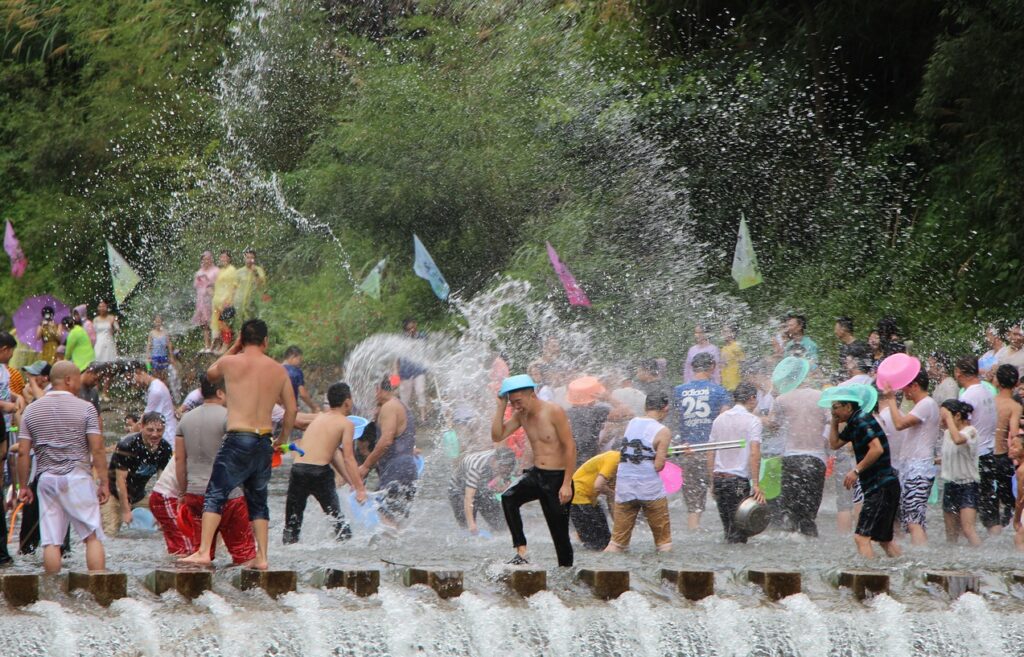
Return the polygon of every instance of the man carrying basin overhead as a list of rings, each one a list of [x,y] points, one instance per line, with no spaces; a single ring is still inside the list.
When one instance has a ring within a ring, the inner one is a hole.
[[[902,552],[893,539],[894,527],[900,496],[900,486],[896,472],[891,465],[890,451],[886,434],[872,414],[877,402],[877,390],[872,386],[855,384],[827,389],[822,395],[818,405],[831,409],[830,448],[837,450],[849,443],[853,446],[856,462],[855,468],[846,475],[844,485],[848,490],[859,480],[864,496],[864,504],[859,516],[854,538],[859,553],[866,558],[874,558],[871,541],[879,542],[889,557],[899,556]],[[840,433],[839,425],[845,422],[846,426]]]
[[[753,412],[757,405],[757,387],[749,383],[742,383],[733,391],[734,406],[717,417],[712,426],[710,438],[712,442],[746,440],[743,447],[717,450],[708,454],[708,468],[712,473],[713,491],[723,528],[726,541],[730,543],[747,543],[748,534],[735,524],[736,511],[745,498],[752,496],[761,504],[765,504],[765,497],[759,486],[761,454],[762,422]]]
[[[267,500],[274,444],[272,436],[272,414],[275,403],[280,402],[285,410],[280,437],[290,436],[297,410],[290,380],[282,365],[265,354],[268,344],[268,328],[262,320],[249,320],[243,324],[239,337],[229,350],[208,369],[207,374],[212,383],[224,381],[228,413],[226,437],[215,460],[205,497],[201,541],[198,550],[182,561],[207,566],[212,562],[209,555],[222,512],[232,490],[242,485],[257,545],[257,555],[251,564],[254,568],[265,569],[269,567],[267,557],[269,518]]]
[[[310,495],[314,496],[327,516],[333,519],[335,536],[339,540],[346,540],[352,536],[351,528],[342,515],[340,503],[335,486],[334,471],[338,472],[356,490],[356,499],[361,505],[368,497],[354,454],[355,424],[348,418],[353,402],[349,385],[339,381],[328,388],[327,397],[330,410],[315,417],[305,430],[300,443],[301,453],[296,456],[291,469],[285,508],[286,522],[282,539],[285,544],[295,543],[299,540],[306,503]]]
[[[524,472],[523,477],[502,494],[502,505],[517,554],[509,563],[514,565],[527,564],[527,546],[520,509],[527,502],[539,500],[555,547],[559,566],[568,567],[573,565],[573,551],[569,536],[569,506],[573,496],[572,477],[576,460],[576,447],[565,411],[556,404],[540,400],[536,394],[536,383],[527,375],[517,375],[505,379],[499,391],[496,410],[492,420],[491,437],[494,442],[500,442],[522,426],[525,431],[534,455],[535,466]],[[514,409],[510,420],[504,420],[505,408],[510,405]]]

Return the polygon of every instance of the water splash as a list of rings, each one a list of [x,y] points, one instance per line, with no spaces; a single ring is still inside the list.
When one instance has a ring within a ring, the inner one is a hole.
[[[47,633],[50,638],[53,655],[75,655],[77,651],[77,635],[74,628],[74,621],[70,614],[58,603],[50,601],[39,601],[28,607],[29,611],[43,617],[46,621]]]
[[[110,607],[118,612],[129,624],[136,643],[147,657],[157,657],[161,655],[159,635],[156,629],[157,625],[153,617],[153,608],[149,603],[129,598],[116,599]]]

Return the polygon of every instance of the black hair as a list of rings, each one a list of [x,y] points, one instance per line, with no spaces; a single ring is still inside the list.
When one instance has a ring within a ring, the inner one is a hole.
[[[70,329],[75,326],[75,322],[73,318],[69,315],[64,317],[61,321],[62,325],[66,328]]]
[[[166,424],[166,420],[163,415],[155,411],[151,411],[145,413],[142,418],[142,424],[145,425],[155,422]]]
[[[219,251],[218,255],[226,255],[229,259],[229,261],[232,257],[230,251],[226,249],[221,249],[223,250]]]
[[[1010,364],[1003,364],[996,370],[996,380],[1000,388],[1014,388],[1018,383],[1020,378],[1018,368]]]
[[[0,348],[6,347],[10,347],[12,349],[16,348],[17,342],[15,338],[8,332],[0,332]]]
[[[652,373],[655,373],[659,371],[657,360],[653,358],[649,358],[651,359],[646,359],[639,364],[639,369],[645,370]]]
[[[806,331],[807,323],[807,319],[804,315],[796,313],[788,313],[786,316],[786,320],[795,319],[800,325],[802,331]]]
[[[853,343],[846,351],[848,357],[853,358],[857,368],[864,372],[868,372],[871,368],[873,364],[873,356],[870,347],[865,343]]]
[[[757,397],[757,388],[753,383],[743,382],[738,385],[733,392],[733,397],[734,401],[741,404]]]
[[[216,397],[217,392],[224,389],[223,381],[213,383],[205,372],[199,375],[199,385],[202,396],[205,399],[211,399]]]
[[[714,358],[711,354],[704,352],[696,354],[691,362],[691,369],[696,372],[705,372],[713,370],[715,366],[715,362]]]
[[[268,329],[267,325],[263,320],[257,319],[251,319],[242,324],[241,331],[241,342],[243,346],[250,345],[261,345],[268,335]]]
[[[350,386],[346,383],[342,382],[336,382],[329,387],[327,393],[328,404],[330,408],[340,408],[346,401],[352,397]]]
[[[133,422],[133,423],[138,422],[139,418],[140,417],[136,414],[130,412],[125,414],[125,420]]]
[[[407,330],[412,323],[417,323],[416,318],[408,317],[402,320],[402,326],[403,330]]]
[[[955,368],[960,370],[961,373],[967,376],[977,376],[979,372],[978,360],[976,356],[971,355],[958,358],[955,364]]]
[[[882,339],[888,341],[899,334],[898,326],[895,318],[887,316],[880,319],[877,325],[877,331]]]
[[[140,360],[136,360],[129,362],[128,366],[132,372],[137,372],[139,371],[148,372],[148,368],[144,362]]]
[[[952,415],[959,415],[964,419],[969,419],[974,409],[972,405],[966,402],[955,399],[948,399],[941,404],[941,407],[948,409]]]
[[[926,394],[929,390],[930,384],[930,380],[926,368],[922,367],[912,382],[917,384]]]
[[[935,359],[935,361],[945,369],[947,373],[951,373],[953,368],[950,356],[946,353],[937,351],[931,354],[931,357]]]
[[[656,390],[647,395],[645,399],[645,410],[661,410],[665,408],[669,405],[669,395],[664,391],[660,390]]]
[[[45,316],[49,315],[52,319],[55,313],[55,309],[51,306],[44,306],[41,310],[41,316],[45,317]]]
[[[296,345],[291,345],[284,351],[284,357],[286,360],[303,354],[302,349]]]
[[[256,251],[253,247],[249,246],[243,250],[243,255],[251,254],[255,256],[256,255]]]
[[[835,319],[835,323],[851,334],[854,332],[854,324],[853,319],[847,316],[841,316]]]

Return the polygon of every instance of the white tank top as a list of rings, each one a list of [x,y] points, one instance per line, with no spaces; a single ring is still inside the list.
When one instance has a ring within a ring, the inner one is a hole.
[[[654,467],[655,451],[653,445],[654,438],[665,426],[652,418],[640,417],[631,420],[626,428],[622,450],[622,455],[616,477],[615,498],[616,502],[627,502],[636,500],[650,501],[666,497],[663,482]]]

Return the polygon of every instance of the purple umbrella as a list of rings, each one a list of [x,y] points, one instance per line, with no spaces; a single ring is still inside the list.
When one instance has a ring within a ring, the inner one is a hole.
[[[13,322],[16,329],[18,340],[36,351],[42,351],[42,342],[36,336],[36,330],[42,320],[42,309],[48,305],[55,310],[54,321],[59,324],[63,318],[71,314],[70,309],[62,302],[51,295],[40,295],[26,299],[14,314]]]

